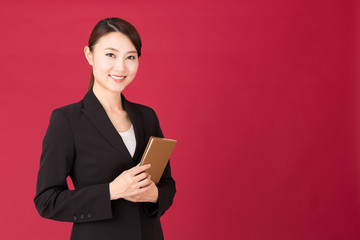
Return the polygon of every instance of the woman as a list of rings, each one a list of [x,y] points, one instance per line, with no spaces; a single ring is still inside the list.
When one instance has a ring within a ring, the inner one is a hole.
[[[163,137],[156,114],[151,108],[127,101],[122,92],[133,80],[137,72],[141,50],[141,40],[137,31],[130,23],[118,18],[108,18],[100,21],[94,28],[90,36],[89,43],[84,49],[85,56],[92,68],[92,73],[89,90],[83,99],[79,102],[56,109],[52,112],[49,125],[44,139],[37,182],[36,196],[34,200],[37,210],[42,217],[60,221],[74,222],[70,239],[107,239],[163,239],[160,218],[172,204],[176,190],[169,163],[166,167],[160,182],[156,185],[145,171],[151,166],[139,166],[140,159],[150,136]],[[66,181],[67,176],[71,176],[76,190],[69,190]]]

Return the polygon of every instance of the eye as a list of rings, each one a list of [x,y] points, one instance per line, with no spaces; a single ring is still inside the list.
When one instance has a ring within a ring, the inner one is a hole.
[[[136,59],[136,57],[131,55],[132,56],[128,56],[127,59],[134,60]]]
[[[112,53],[107,53],[106,56],[112,57],[112,58],[116,56]]]

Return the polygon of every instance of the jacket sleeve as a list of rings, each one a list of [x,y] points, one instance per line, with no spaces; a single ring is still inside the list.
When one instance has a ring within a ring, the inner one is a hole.
[[[73,222],[84,222],[97,221],[112,218],[111,202],[108,183],[93,185],[74,190],[69,190],[66,179],[72,169],[76,156],[75,145],[73,135],[70,124],[62,109],[57,109],[52,112],[49,125],[43,140],[42,151],[40,159],[40,166],[37,179],[36,194],[34,201],[37,210],[42,217],[60,221]]]
[[[172,178],[171,174],[170,159],[157,186],[159,195],[157,203],[152,203],[148,202],[144,203],[145,210],[149,216],[155,217],[159,217],[163,215],[165,211],[169,209],[173,202],[174,197],[176,192],[176,188],[174,179]],[[156,130],[156,137],[164,137],[164,136],[160,127],[159,121],[157,117],[155,112],[153,111],[156,122],[155,126]]]

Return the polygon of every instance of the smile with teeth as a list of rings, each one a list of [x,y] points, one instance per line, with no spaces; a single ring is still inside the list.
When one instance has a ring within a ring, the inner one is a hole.
[[[120,76],[122,77],[110,75],[111,77],[117,80],[120,80],[125,78],[125,76]]]

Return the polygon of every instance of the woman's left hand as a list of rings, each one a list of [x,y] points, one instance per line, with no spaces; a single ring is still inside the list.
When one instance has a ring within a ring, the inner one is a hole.
[[[151,202],[156,203],[158,200],[158,189],[156,185],[152,180],[149,186],[151,187],[146,191],[137,195],[136,195],[129,197],[123,198],[126,200],[133,202]],[[149,176],[148,176],[149,178],[151,177]]]

